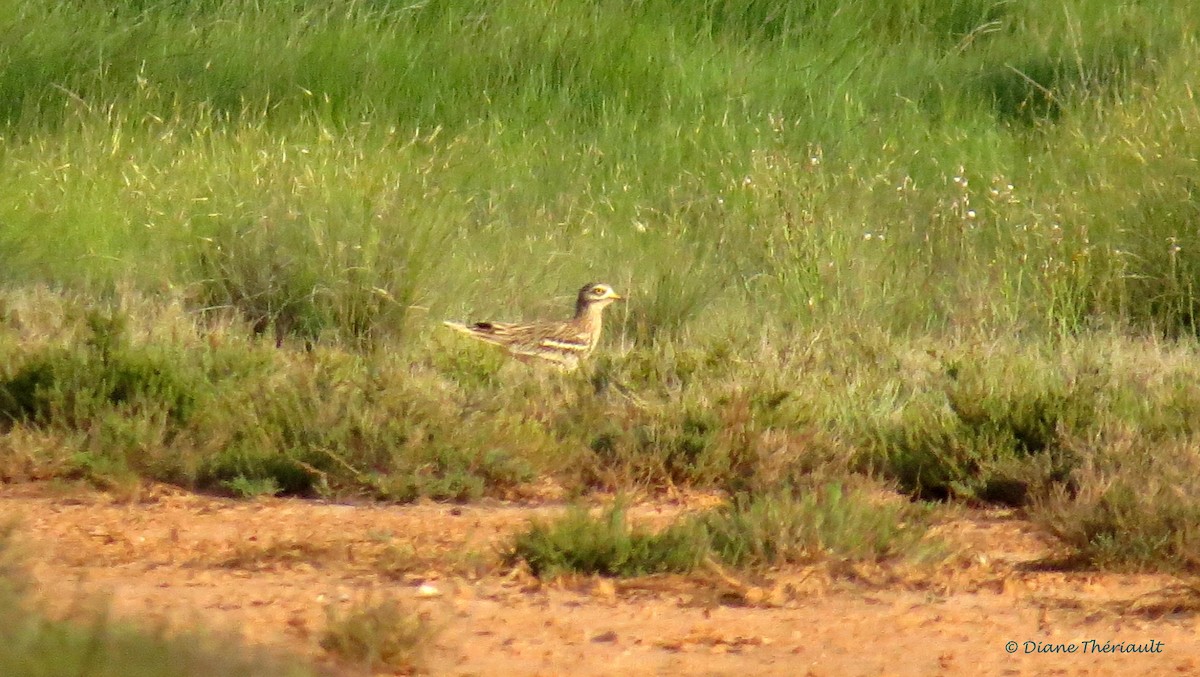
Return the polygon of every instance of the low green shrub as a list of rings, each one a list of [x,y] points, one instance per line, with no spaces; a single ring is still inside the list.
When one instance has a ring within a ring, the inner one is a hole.
[[[857,489],[850,489],[838,484],[826,484],[804,489],[756,495],[738,495],[728,504],[696,517],[709,538],[709,546],[716,559],[736,567],[765,566],[813,562],[830,558],[852,561],[883,561],[916,555],[927,528],[919,508],[894,499],[885,501]]]
[[[1200,572],[1200,469],[1195,438],[1148,445],[1129,430],[1117,430],[1095,441],[1100,446],[1089,453],[1089,462],[1073,471],[1070,483],[1031,505],[1030,516],[1058,537],[1070,550],[1072,559],[1078,563],[1107,570]]]
[[[527,564],[535,576],[552,577],[568,573],[598,574],[604,576],[623,577],[672,572],[686,572],[692,570],[704,557],[706,545],[703,531],[693,525],[683,524],[673,526],[657,533],[627,525],[627,507],[620,500],[596,517],[582,506],[574,506],[562,517],[552,521],[535,521],[528,530],[518,535],[504,559],[511,565],[519,561]]]

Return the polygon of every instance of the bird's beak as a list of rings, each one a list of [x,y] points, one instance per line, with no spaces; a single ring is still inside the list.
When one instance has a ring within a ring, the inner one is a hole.
[[[607,297],[614,300],[624,300],[624,297],[614,292],[613,292]]]

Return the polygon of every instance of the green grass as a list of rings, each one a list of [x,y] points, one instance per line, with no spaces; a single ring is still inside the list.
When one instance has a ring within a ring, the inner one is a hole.
[[[1184,2],[1161,13],[1134,3],[1074,2],[1058,11],[977,0],[882,9],[860,2],[708,4],[699,12],[670,3],[360,3],[334,10],[292,3],[227,2],[164,6],[41,4],[9,1],[10,68],[0,90],[10,92],[4,178],[13,189],[0,208],[6,277],[97,287],[133,278],[141,288],[177,290],[196,309],[233,308],[253,324],[304,339],[324,337],[354,345],[411,340],[430,314],[533,312],[543,297],[569,292],[584,278],[603,277],[641,301],[629,309],[628,335],[640,343],[687,339],[706,326],[833,326],[843,318],[900,331],[1027,325],[1042,332],[1103,322],[1189,327],[1188,245],[1171,257],[1166,237],[1187,238],[1186,130],[1196,123],[1187,90],[1195,48],[1187,29],[1197,18]]]
[[[828,484],[797,492],[736,496],[732,503],[700,517],[700,521],[709,537],[711,551],[718,560],[737,567],[764,566],[814,562],[830,559],[855,562],[866,561],[872,562],[908,558],[919,559],[924,554],[932,554],[932,549],[921,547],[927,526],[920,511],[907,503],[885,503],[860,489],[847,489],[839,484]]]
[[[1080,476],[1121,430],[1137,449],[1187,445],[1194,434],[1200,240],[1195,236],[1200,11],[1187,2],[916,0],[885,7],[863,0],[646,2],[352,2],[44,3],[0,0],[0,246],[0,419],[0,478],[72,477],[119,489],[148,478],[223,493],[459,500],[508,495],[540,476],[572,491],[697,487],[756,494],[817,479],[882,478],[913,497],[1023,506],[1080,499]],[[610,313],[605,340],[592,368],[560,379],[506,364],[496,353],[440,333],[439,320],[565,314],[583,280],[605,280],[630,300]]]
[[[1198,459],[1194,439],[1182,440],[1147,448],[1142,441],[1124,431],[1114,431],[1110,439],[1110,447],[1097,455],[1096,460],[1076,470],[1070,484],[1037,503],[1031,511],[1034,519],[1060,538],[1071,548],[1075,565],[1129,571],[1149,571],[1162,570],[1194,573],[1200,569],[1200,531],[1196,528],[1200,505],[1195,496]]]
[[[505,557],[509,564],[524,562],[535,576],[550,577],[571,573],[626,577],[668,572],[689,573],[708,558],[735,567],[767,567],[832,560],[858,562],[918,558],[933,552],[921,542],[927,528],[921,511],[905,503],[874,498],[862,489],[846,490],[841,484],[829,484],[753,495],[737,494],[729,504],[697,514],[680,517],[658,532],[628,524],[626,507],[622,498],[596,516],[579,505],[553,521],[533,521],[526,531],[517,535]]]
[[[552,577],[568,573],[596,574],[615,577],[625,577],[661,573],[681,573],[690,571],[699,563],[705,552],[703,532],[688,524],[675,525],[656,533],[628,524],[624,502],[620,499],[600,515],[594,516],[584,507],[576,506],[568,510],[566,515],[553,521],[534,521],[527,531],[517,536],[505,557],[508,563],[524,562],[535,576]]]

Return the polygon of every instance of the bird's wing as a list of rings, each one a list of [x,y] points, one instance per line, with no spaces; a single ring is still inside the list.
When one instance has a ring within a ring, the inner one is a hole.
[[[589,352],[593,346],[593,336],[572,323],[562,323],[552,326],[545,327],[536,337],[538,346],[546,349],[563,351],[569,353],[576,353],[583,355]]]
[[[588,354],[594,345],[591,334],[570,322],[554,322],[525,324],[490,322],[480,322],[469,325],[445,321],[446,326],[479,340],[503,347],[516,357],[545,360],[569,369],[574,367],[580,359]]]

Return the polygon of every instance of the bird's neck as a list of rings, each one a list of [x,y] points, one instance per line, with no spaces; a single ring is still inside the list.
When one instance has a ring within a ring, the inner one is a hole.
[[[605,304],[601,303],[579,303],[577,305],[574,320],[586,330],[594,330],[598,331],[602,323],[603,309]]]

